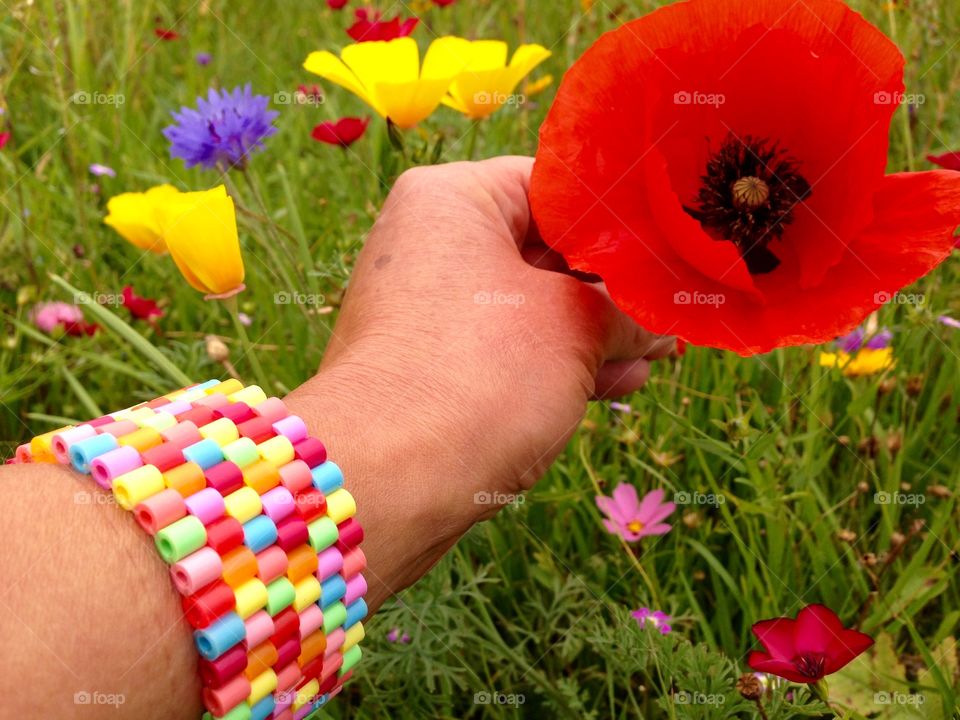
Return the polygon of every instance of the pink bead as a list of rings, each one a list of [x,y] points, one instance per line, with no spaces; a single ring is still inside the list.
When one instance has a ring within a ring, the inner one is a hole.
[[[366,558],[363,552],[359,547],[355,547],[352,551],[343,556],[343,563],[342,574],[344,578],[349,578],[361,572],[366,568],[367,564]]]
[[[96,428],[115,422],[114,418],[108,415],[105,416],[102,416],[93,420],[86,421],[85,425],[86,424]]]
[[[296,507],[293,495],[287,488],[281,485],[261,495],[262,509],[263,514],[268,516],[276,524],[293,513]]]
[[[205,687],[202,693],[203,703],[214,717],[221,717],[245,700],[251,691],[250,681],[241,673],[220,688],[216,689]]]
[[[327,642],[325,652],[323,675],[327,676],[329,658],[335,654],[342,659],[341,655],[338,651],[342,646],[345,639],[345,631],[341,628],[337,628],[327,635]]]
[[[302,679],[302,673],[300,668],[298,662],[294,661],[281,668],[276,670],[278,680],[277,689],[282,692],[292,690]],[[285,707],[292,703],[294,698],[292,697]],[[292,693],[286,692],[286,696]]]
[[[279,472],[281,479],[281,484],[292,493],[298,493],[312,486],[312,477],[309,466],[301,460],[294,460],[279,468]]]
[[[323,623],[323,615],[322,611],[318,605],[312,603],[305,608],[299,615],[300,619],[300,639],[304,639],[322,627]]]
[[[299,417],[295,415],[290,415],[277,421],[271,425],[275,433],[285,435],[293,444],[307,437],[308,432],[304,421]]]
[[[187,420],[181,422],[176,425],[165,430],[160,433],[164,440],[173,444],[182,449],[203,439],[197,427],[192,421]]]
[[[292,709],[288,706],[294,701],[291,699],[287,700],[286,699],[287,705],[283,710],[279,712],[275,709],[273,717],[273,720],[294,720],[294,715]]]
[[[298,710],[294,712],[293,716],[293,720],[302,720],[308,716],[312,711],[312,704],[313,703],[309,702],[304,705]]]
[[[258,571],[258,576],[264,584],[268,584],[282,575],[285,575],[288,565],[288,559],[285,551],[276,544],[265,549],[256,555]]]
[[[190,402],[183,400],[175,400],[157,406],[154,408],[155,412],[164,412],[176,416],[193,408]]]
[[[135,506],[134,513],[137,521],[150,535],[154,535],[159,531],[187,514],[186,506],[180,493],[173,489],[168,488],[152,496]]]
[[[131,420],[122,420],[102,425],[97,427],[97,434],[110,434],[117,437],[131,433],[138,429],[136,423]]]
[[[186,498],[184,502],[188,513],[197,517],[206,526],[225,515],[225,503],[222,495],[213,488],[208,487]]]
[[[195,402],[194,405],[199,406],[204,406],[215,409],[229,404],[229,399],[223,393],[215,392]]]
[[[344,605],[349,605],[366,594],[367,590],[367,584],[362,574],[358,573],[351,578],[346,582],[346,591],[343,600]]]
[[[267,418],[271,423],[274,423],[290,414],[283,402],[279,398],[273,397],[268,398],[252,409],[256,416]]]
[[[62,464],[70,464],[69,451],[70,445],[80,440],[88,438],[97,434],[96,429],[92,426],[88,424],[83,424],[56,434],[52,439],[52,449],[57,460]]]
[[[91,464],[91,473],[94,480],[105,489],[112,489],[112,480],[123,474],[139,467],[143,464],[140,453],[133,446],[121,446],[96,457]]]
[[[246,642],[248,648],[254,648],[271,637],[275,631],[275,627],[273,619],[268,613],[263,610],[259,610],[248,618],[245,622],[246,632]]]
[[[170,569],[171,575],[178,591],[183,595],[193,595],[207,585],[221,577],[223,570],[221,558],[219,554],[209,546],[205,546],[172,565]]]
[[[32,456],[29,443],[25,443],[17,447],[16,454],[16,463],[30,463],[32,460]]]
[[[342,569],[344,559],[342,553],[335,546],[331,546],[318,554],[318,561],[317,578],[322,581],[327,579]]]

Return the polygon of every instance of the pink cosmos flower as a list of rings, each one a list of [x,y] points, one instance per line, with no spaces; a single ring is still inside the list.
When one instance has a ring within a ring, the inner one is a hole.
[[[631,616],[636,620],[641,627],[651,626],[662,634],[666,635],[672,631],[670,625],[671,617],[659,610],[652,610],[646,607],[642,607],[637,610],[631,612]]]
[[[635,486],[621,483],[614,489],[612,497],[600,496],[595,497],[598,508],[609,517],[602,522],[610,533],[619,535],[629,542],[634,542],[645,536],[666,534],[670,529],[670,525],[662,521],[675,510],[674,502],[663,502],[664,494],[663,489],[655,489],[649,493],[639,502]]]
[[[51,334],[61,325],[67,334],[78,336],[83,335],[93,335],[99,327],[95,324],[89,324],[84,321],[83,313],[77,306],[63,302],[47,302],[36,305],[33,309],[31,315],[34,324],[42,331]]]

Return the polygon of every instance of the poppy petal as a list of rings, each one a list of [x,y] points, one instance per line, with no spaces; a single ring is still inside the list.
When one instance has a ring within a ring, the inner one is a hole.
[[[810,678],[799,673],[791,662],[777,658],[772,658],[766,654],[755,651],[748,656],[748,666],[755,671],[769,673],[793,682],[805,684],[810,682]]]
[[[794,642],[794,632],[795,620],[782,617],[764,620],[754,623],[751,629],[754,635],[771,656],[781,659],[792,659],[796,653]]]
[[[828,654],[830,648],[839,642],[844,630],[843,624],[835,613],[824,605],[814,604],[805,607],[798,613],[794,627],[794,641],[796,654]]]
[[[825,673],[829,674],[838,671],[873,645],[874,641],[870,636],[855,630],[846,629],[842,632],[840,638],[830,649],[825,667]]]

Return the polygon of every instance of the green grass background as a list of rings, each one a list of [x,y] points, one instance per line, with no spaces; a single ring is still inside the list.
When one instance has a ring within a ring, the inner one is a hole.
[[[429,576],[370,621],[364,664],[355,682],[327,712],[331,717],[493,717],[698,718],[759,717],[732,687],[752,646],[750,623],[821,601],[881,640],[881,649],[832,683],[836,698],[851,708],[849,717],[951,717],[957,703],[958,527],[956,500],[928,493],[930,485],[957,487],[959,450],[957,386],[960,334],[936,323],[938,313],[960,311],[955,258],[909,291],[925,295],[923,306],[886,306],[879,319],[896,331],[896,368],[881,376],[851,380],[817,366],[815,348],[796,348],[750,359],[693,347],[684,358],[660,363],[646,391],[629,399],[632,413],[597,404],[561,459],[523,504],[474,529]],[[154,396],[175,384],[160,364],[110,329],[93,338],[50,339],[33,328],[27,312],[36,300],[72,298],[49,278],[56,273],[86,293],[118,294],[125,283],[166,303],[159,330],[134,325],[165,359],[195,379],[225,375],[206,355],[204,336],[223,336],[244,379],[252,376],[225,311],[188,287],[167,257],[144,256],[101,223],[108,196],[168,181],[186,190],[211,187],[218,176],[171,161],[161,131],[174,111],[208,89],[247,83],[270,97],[319,80],[299,67],[309,51],[346,45],[350,11],[332,12],[319,0],[161,2],[152,0],[3,0],[0,16],[0,102],[15,138],[0,154],[0,430],[5,456],[32,433]],[[368,111],[347,92],[327,84],[324,104],[279,106],[278,132],[251,164],[250,177],[232,177],[242,205],[241,230],[248,275],[240,306],[254,318],[249,331],[277,394],[293,388],[317,368],[335,316],[273,301],[279,291],[319,294],[335,309],[358,251],[396,170],[381,120],[348,153],[312,141],[308,131],[321,120]],[[908,60],[906,87],[926,99],[912,114],[900,108],[891,132],[890,170],[928,168],[924,155],[959,145],[957,84],[960,11],[948,0],[915,0],[892,11],[874,0],[853,4],[898,41]],[[436,33],[542,43],[555,53],[532,77],[561,73],[599,34],[658,6],[658,2],[600,2],[586,15],[577,0],[459,0],[452,8],[426,10],[416,35],[423,47]],[[441,161],[513,153],[530,154],[555,85],[524,106],[505,108],[479,127],[443,108],[407,140],[413,146],[441,144]],[[640,544],[635,556],[603,529],[592,496],[623,481],[648,489],[723,494],[724,505],[681,508],[670,535]],[[768,717],[816,716],[824,709],[795,686],[778,688],[766,701]],[[640,630],[626,613],[644,604],[673,614],[673,635],[663,638]],[[874,492],[924,493],[921,506],[877,504]],[[120,106],[71,103],[77,91],[125,96]],[[883,705],[877,692],[923,693],[924,705]],[[93,178],[86,168],[95,161],[117,169],[117,178]],[[524,698],[521,705],[483,703],[479,692]],[[154,26],[176,28],[183,36],[172,43],[156,40]],[[411,634],[410,644],[389,644],[384,637],[395,626]],[[388,16],[414,11],[400,3],[379,3]],[[272,223],[264,224],[253,190],[259,190]],[[274,257],[266,252],[271,231],[280,234]],[[196,52],[212,53],[207,68],[193,62]]]

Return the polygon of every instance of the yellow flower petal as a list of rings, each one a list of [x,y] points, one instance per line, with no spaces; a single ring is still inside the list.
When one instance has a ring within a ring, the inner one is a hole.
[[[186,279],[197,290],[210,294],[224,294],[235,290],[243,284],[244,269],[239,243],[234,205],[223,185],[208,191],[185,193],[167,200],[162,209],[162,225],[165,240],[171,256]]]
[[[419,50],[416,41],[408,36],[389,41],[375,41],[355,43],[342,48],[341,57],[344,64],[351,69],[362,84],[368,89],[379,83],[415,83],[420,75]]]
[[[854,377],[876,374],[895,365],[892,348],[888,347],[880,349],[863,348],[852,356],[842,351],[835,353],[822,352],[819,357],[820,366],[840,368],[845,376]]]
[[[135,192],[125,193],[112,197],[107,204],[108,214],[103,221],[136,247],[159,254],[167,251],[162,235],[157,207],[157,203],[170,196],[180,194],[175,187],[166,184],[154,187],[145,192]]]
[[[519,46],[507,66],[507,45],[499,41],[475,41],[470,44],[470,61],[453,82],[448,95],[443,102],[473,119],[485,118],[505,104],[519,104],[524,98],[515,95],[515,90],[522,79],[549,56],[550,52],[540,45],[530,44]]]
[[[471,58],[471,42],[465,39],[453,36],[445,36],[436,39],[431,43],[424,58],[421,78],[428,80],[435,80],[446,79],[451,82],[467,65]]]
[[[384,115],[383,110],[377,106],[375,100],[353,72],[339,58],[327,51],[318,51],[310,54],[303,65],[305,69],[325,79],[335,83],[353,93],[373,108],[379,114]]]
[[[523,94],[528,97],[532,97],[541,93],[554,83],[554,78],[552,74],[548,74],[538,79],[529,81],[524,85]]]

